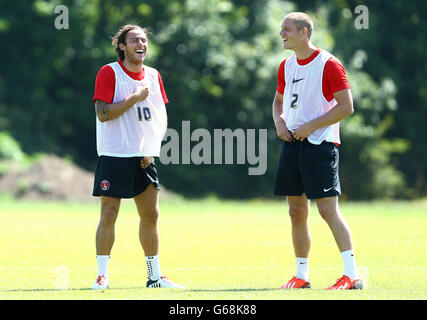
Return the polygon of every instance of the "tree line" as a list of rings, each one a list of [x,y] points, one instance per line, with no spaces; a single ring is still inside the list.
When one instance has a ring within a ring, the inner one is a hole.
[[[94,170],[96,162],[95,112],[92,100],[96,75],[102,66],[116,59],[110,39],[121,25],[132,22],[146,27],[150,31],[147,63],[160,71],[170,103],[167,105],[170,128],[181,133],[183,121],[190,121],[192,129],[203,128],[213,133],[215,129],[267,129],[266,170],[263,175],[248,175],[248,164],[199,165],[195,164],[159,164],[160,180],[165,187],[189,197],[213,195],[229,198],[271,197],[275,172],[281,144],[276,135],[271,115],[271,106],[277,84],[276,76],[279,65],[291,52],[283,51],[279,32],[283,17],[290,11],[305,11],[314,18],[315,27],[311,42],[337,56],[345,67],[353,93],[355,113],[341,123],[340,174],[344,198],[356,200],[382,198],[411,198],[427,196],[427,145],[423,139],[427,133],[425,49],[424,45],[426,1],[363,1],[341,0],[292,2],[275,0],[162,0],[144,1],[130,0],[117,2],[111,0],[69,1],[18,0],[0,4],[0,40],[3,44],[0,54],[0,157],[14,159],[17,142],[24,154],[53,153],[70,159],[86,169]],[[362,3],[368,10],[367,28],[358,28],[354,21],[361,13],[354,10]],[[58,28],[58,16],[65,11],[54,10],[60,5],[67,9],[67,28]],[[258,141],[254,149],[259,151],[262,146]]]

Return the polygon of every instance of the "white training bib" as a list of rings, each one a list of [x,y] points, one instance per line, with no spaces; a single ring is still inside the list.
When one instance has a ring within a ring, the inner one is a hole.
[[[326,63],[333,55],[323,50],[311,61],[305,65],[299,65],[295,53],[285,61],[285,88],[283,102],[283,112],[282,116],[286,123],[288,129],[293,131],[304,124],[325,114],[337,104],[335,98],[328,102],[323,94],[322,87],[322,83],[324,67]],[[339,121],[335,124],[313,131],[307,138],[310,143],[318,145],[325,141],[336,143],[340,144],[339,129]]]
[[[97,151],[99,156],[103,155],[107,156],[122,157],[147,156],[160,156],[161,143],[167,128],[167,116],[166,109],[162,95],[157,70],[148,66],[144,66],[145,75],[143,80],[135,80],[126,74],[118,62],[108,64],[113,70],[115,74],[115,91],[112,103],[120,102],[135,92],[136,87],[146,85],[149,89],[149,94],[145,100],[138,102],[116,119],[103,122],[96,118],[97,138]]]

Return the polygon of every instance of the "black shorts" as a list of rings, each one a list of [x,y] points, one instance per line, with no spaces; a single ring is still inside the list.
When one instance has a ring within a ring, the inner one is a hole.
[[[306,138],[304,141],[288,142],[283,143],[280,155],[274,190],[274,195],[298,196],[305,193],[308,199],[312,199],[336,196],[341,194],[341,190],[338,171],[339,161],[339,155],[338,148],[335,144],[325,141],[318,145],[311,144]]]
[[[158,191],[160,188],[156,164],[153,161],[147,168],[143,169],[140,164],[142,157],[135,157],[127,158],[104,156],[100,156],[98,160],[94,181],[93,196],[105,196],[117,198],[132,198],[145,191],[148,186],[152,183]]]

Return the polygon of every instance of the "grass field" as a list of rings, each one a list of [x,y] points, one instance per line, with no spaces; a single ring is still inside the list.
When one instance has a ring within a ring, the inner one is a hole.
[[[162,272],[173,280],[187,286],[186,290],[145,289],[146,273],[145,261],[138,240],[138,218],[133,202],[124,200],[116,226],[116,239],[110,264],[110,289],[103,291],[88,290],[97,276],[94,239],[99,216],[98,204],[19,202],[6,198],[0,198],[0,299],[96,300],[103,299],[148,299],[189,300],[222,299],[226,300],[331,299],[426,299],[427,271],[427,201],[404,202],[342,203],[340,208],[352,229],[357,260],[366,286],[366,290],[330,292],[323,289],[341,276],[343,269],[341,258],[326,223],[319,216],[316,209],[312,207],[310,221],[313,239],[310,260],[311,290],[280,291],[276,289],[294,275],[295,267],[286,202],[260,201],[231,202],[211,199],[196,201],[172,200],[161,202],[160,234],[161,240],[160,254]]]

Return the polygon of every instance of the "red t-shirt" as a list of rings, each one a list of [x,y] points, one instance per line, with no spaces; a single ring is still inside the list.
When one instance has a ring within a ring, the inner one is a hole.
[[[322,88],[323,94],[327,101],[331,101],[334,97],[334,93],[344,89],[349,89],[350,87],[344,68],[339,61],[335,58],[330,58],[325,64],[323,73],[322,84]],[[284,77],[284,71],[286,58],[280,65],[277,75],[277,92],[283,95],[286,83]],[[309,63],[320,53],[321,49],[317,47],[317,49],[309,58],[301,60],[297,58],[297,63],[300,65],[305,65]]]
[[[112,68],[108,65],[104,65],[99,71],[96,78],[95,85],[95,90],[93,99],[94,103],[97,100],[103,101],[111,104],[113,100],[115,91],[115,74]],[[132,79],[137,80],[144,80],[144,68],[138,73],[133,73],[126,69],[121,60],[117,61],[128,76],[129,75]],[[162,96],[165,104],[169,103],[164,87],[160,73],[158,73],[159,84],[161,89]]]

